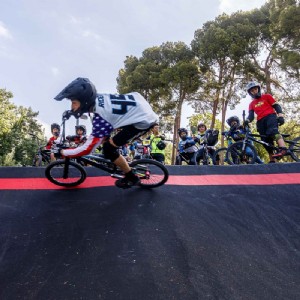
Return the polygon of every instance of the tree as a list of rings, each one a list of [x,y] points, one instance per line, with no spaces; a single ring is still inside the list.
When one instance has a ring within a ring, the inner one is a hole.
[[[300,114],[299,95],[299,71],[300,63],[299,44],[300,34],[299,30],[300,22],[300,8],[296,1],[292,0],[270,0],[261,8],[247,13],[246,17],[250,21],[250,26],[255,34],[254,38],[249,40],[249,54],[247,57],[247,63],[244,68],[245,79],[248,81],[254,78],[261,82],[266,93],[274,94],[283,104],[290,103],[293,108],[293,114]]]
[[[203,28],[199,29],[195,32],[194,39],[191,44],[193,50],[199,61],[199,65],[204,75],[203,82],[198,93],[199,101],[197,104],[208,109],[212,114],[211,129],[215,126],[216,115],[221,111],[222,125],[222,132],[224,128],[225,117],[228,105],[234,105],[238,103],[240,99],[239,93],[242,82],[242,77],[241,75],[243,68],[245,56],[248,54],[249,40],[254,37],[252,29],[249,25],[249,21],[242,12],[238,12],[229,16],[225,14],[218,16],[214,21],[210,21],[204,24]]]
[[[13,96],[12,92],[8,92],[4,89],[0,89],[0,111],[2,118],[0,118],[0,165],[31,165],[36,149],[34,142],[30,139],[28,139],[30,132],[34,133],[45,139],[41,126],[36,119],[38,112],[33,112],[31,108],[18,107],[10,102],[10,100]]]
[[[140,92],[146,98],[147,98],[154,109],[162,119],[167,119],[173,122],[174,139],[173,141],[176,145],[178,141],[177,130],[180,125],[182,108],[184,101],[188,101],[197,90],[199,86],[199,76],[200,72],[193,53],[189,47],[182,42],[173,43],[167,42],[158,47],[147,48],[140,59],[133,57],[128,57],[125,62],[125,68],[119,71],[118,84],[118,91],[122,93],[129,92],[133,90]],[[174,162],[176,154],[174,149],[172,156],[172,162]]]

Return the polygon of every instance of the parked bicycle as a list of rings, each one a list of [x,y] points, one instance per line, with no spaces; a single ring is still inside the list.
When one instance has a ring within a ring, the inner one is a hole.
[[[210,149],[214,148],[210,146],[209,147],[207,141],[204,141],[203,144],[200,145],[200,147],[197,145],[198,150],[196,154],[196,159],[197,165],[213,165],[213,155],[210,153]]]
[[[45,150],[45,146],[41,146],[41,140],[36,134],[30,133],[29,134],[36,140],[38,147],[38,148],[33,159],[32,166],[37,167],[47,165],[51,162],[50,157],[51,150]]]
[[[218,149],[217,149],[214,154],[213,157],[213,164],[216,165],[230,165],[226,157],[228,147],[222,147]],[[228,145],[232,144],[232,137],[230,136],[228,131],[223,131],[222,134],[227,142]]]
[[[200,145],[200,147],[198,146],[197,145],[198,149],[196,156],[196,161],[198,165],[208,165],[219,164],[219,157],[215,155],[215,163],[213,160],[214,155],[216,151],[215,150],[215,146],[218,142],[218,138],[219,132],[218,130],[207,129],[209,130],[206,130],[205,134],[202,138]],[[198,143],[200,142],[200,141],[197,137]]]
[[[267,146],[272,149],[274,154],[278,153],[280,151],[279,147],[261,140],[256,139],[264,137],[264,136],[258,134],[254,134],[250,133],[249,127],[247,126],[244,128],[246,129],[245,138],[241,141],[239,141],[230,145],[227,150],[226,157],[227,162],[232,165],[237,164],[254,164],[258,156],[257,151],[252,142]],[[288,146],[287,152],[285,157],[290,157],[293,161],[300,162],[300,136],[292,140],[286,140],[291,135],[287,134],[281,134],[283,137],[285,142]]]

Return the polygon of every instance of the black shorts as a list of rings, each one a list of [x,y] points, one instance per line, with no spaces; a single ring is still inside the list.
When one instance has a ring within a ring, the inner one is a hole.
[[[265,135],[269,137],[273,137],[274,135],[279,134],[277,117],[276,114],[270,114],[263,118],[258,121],[257,122],[257,129],[258,131],[261,135]]]
[[[136,137],[140,136],[142,134],[146,133],[151,127],[148,129],[138,129],[132,125],[128,125],[121,128],[123,129],[117,133],[117,134],[113,136],[112,140],[115,145],[120,147],[126,144],[130,141]]]

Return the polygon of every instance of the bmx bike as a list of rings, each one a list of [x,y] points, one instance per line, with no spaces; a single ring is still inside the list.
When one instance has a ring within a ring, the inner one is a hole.
[[[72,161],[70,158],[67,158],[53,162],[46,167],[45,174],[48,180],[55,184],[60,186],[71,187],[77,186],[84,182],[87,176],[86,171],[82,164],[95,167],[109,173],[111,177],[119,179],[124,177],[123,171],[116,166],[113,162],[104,158],[100,155],[85,155],[87,156],[78,157],[76,161]],[[143,188],[155,188],[161,186],[168,181],[169,173],[165,166],[155,160],[147,159],[141,159],[139,160],[133,161],[129,164],[135,173],[140,178],[140,182],[139,186]]]
[[[250,133],[248,126],[245,127],[246,131],[245,138],[241,141],[231,144],[228,148],[226,154],[226,158],[227,162],[231,165],[238,164],[254,164],[258,155],[256,149],[252,143],[256,143],[267,146],[272,150],[275,155],[280,149],[276,146],[272,144],[267,143],[264,141],[257,139],[258,138],[264,137],[263,135],[255,134]],[[300,136],[292,140],[286,140],[291,135],[287,134],[282,134],[285,143],[288,145],[287,152],[284,157],[290,157],[292,161],[300,162]]]

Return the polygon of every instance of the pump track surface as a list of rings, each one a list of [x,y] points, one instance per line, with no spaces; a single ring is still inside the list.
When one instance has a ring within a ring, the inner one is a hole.
[[[182,300],[209,299],[280,299],[300,300],[300,163],[281,164],[242,166],[168,166],[170,177],[166,185],[155,189],[147,190],[137,187],[123,191],[114,186],[114,180],[95,168],[86,168],[89,176],[80,187],[69,189],[55,186],[44,178],[44,168],[0,167],[0,300],[31,299],[85,299],[163,300],[174,299]]]

